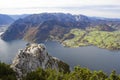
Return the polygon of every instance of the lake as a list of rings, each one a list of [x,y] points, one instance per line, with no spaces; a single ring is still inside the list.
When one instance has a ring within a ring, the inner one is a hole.
[[[92,70],[102,70],[108,73],[109,73],[113,70],[116,70],[119,74],[120,72],[120,51],[110,51],[105,49],[101,49],[94,46],[81,47],[77,48],[70,48],[64,47],[60,44],[57,42],[53,41],[49,41],[44,43],[46,45],[47,49],[47,50],[51,56],[57,57],[67,63],[71,66],[72,69],[73,67],[74,66],[79,65],[83,67],[87,67]],[[15,56],[18,52],[19,49],[21,49],[25,48],[27,42],[26,42],[22,40],[17,40],[10,42],[6,42],[0,39],[0,60],[7,63],[11,63]]]

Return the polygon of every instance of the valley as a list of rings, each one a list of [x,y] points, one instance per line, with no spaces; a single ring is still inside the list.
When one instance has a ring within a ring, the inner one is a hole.
[[[87,31],[79,29],[73,29],[68,33],[64,35],[66,36],[64,36],[62,44],[65,46],[70,47],[74,47],[87,46],[91,45],[96,46],[100,48],[103,48],[111,50],[119,50],[120,48],[120,31],[111,31],[113,32],[106,31],[92,30],[93,31],[87,30]],[[70,39],[68,39],[72,34],[74,37]]]
[[[34,75],[38,73],[36,72],[35,72],[37,68],[43,71],[52,75],[52,72],[47,72],[45,68],[53,68],[49,70],[53,71],[52,69],[56,69],[60,67],[60,71],[67,68],[62,65],[60,60],[61,60],[68,64],[70,67],[71,72],[68,74],[63,74],[69,76],[69,78],[64,78],[69,79],[71,74],[74,73],[78,74],[78,72],[75,72],[75,68],[80,70],[92,72],[89,78],[95,74],[94,71],[99,73],[99,69],[100,71],[101,69],[100,74],[104,74],[104,76],[108,76],[103,72],[105,72],[108,74],[112,75],[111,71],[114,69],[118,73],[120,74],[119,68],[120,64],[119,65],[120,53],[120,20],[118,19],[110,19],[106,18],[104,19],[92,17],[90,17],[83,15],[76,15],[61,13],[42,13],[40,14],[35,14],[29,15],[23,18],[23,17],[16,20],[8,25],[9,24],[3,25],[1,25],[0,30],[1,39],[0,40],[0,45],[3,45],[0,49],[0,54],[3,56],[0,56],[0,61],[11,65],[13,60],[14,68],[12,69],[18,73],[23,73],[26,75],[30,70],[30,74]],[[31,43],[36,43],[40,44],[41,43],[45,44],[47,53],[46,54],[42,56],[41,52],[40,51],[44,49],[34,51],[39,48],[33,49],[37,46],[36,45],[32,48],[31,49],[30,47],[31,51],[30,53],[28,49],[27,51],[25,50],[29,48],[26,46]],[[28,80],[29,80],[30,76],[29,75],[25,77],[25,80],[28,78]],[[118,78],[118,75],[113,71],[117,78]],[[46,58],[46,55],[48,55],[48,52],[50,56]],[[41,69],[37,67],[40,65]],[[24,48],[26,48],[24,50],[20,50]],[[14,59],[16,55],[17,59]],[[59,74],[62,75],[61,71]],[[20,51],[24,51],[22,52],[20,54]],[[76,79],[77,78],[73,78],[73,80]],[[81,67],[85,67],[86,68],[81,68]],[[20,67],[16,67],[16,65],[18,66]],[[76,65],[80,65],[80,67],[78,66]],[[110,77],[106,77],[106,79],[108,78]],[[3,65],[1,62],[0,64]],[[86,69],[89,68],[90,70]],[[81,75],[80,73],[79,78]],[[47,78],[44,79],[48,79],[48,76]],[[38,54],[40,53],[41,55]],[[52,58],[50,57],[53,56]],[[21,74],[20,77],[22,76]]]
[[[120,0],[0,0],[0,80],[120,80]]]

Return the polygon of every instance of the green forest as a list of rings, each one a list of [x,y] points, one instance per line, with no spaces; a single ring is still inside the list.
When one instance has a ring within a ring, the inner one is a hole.
[[[21,79],[22,80],[120,80],[120,75],[115,73],[117,72],[116,71],[112,71],[108,76],[105,72],[101,71],[93,71],[87,68],[83,68],[79,66],[75,66],[73,71],[67,73],[61,72],[55,71],[57,70],[48,69],[42,70],[44,69],[39,68],[36,70],[27,74],[26,76]],[[15,75],[16,74],[10,67],[10,65],[4,63],[0,63],[0,80],[17,80],[17,79]]]
[[[103,48],[111,50],[119,50],[120,48],[120,31],[111,31],[113,32],[106,31],[92,30],[86,30],[76,29],[72,29],[69,33],[65,34],[63,40],[62,44],[65,46],[70,47],[76,47],[85,46],[92,45],[96,46],[100,48]]]

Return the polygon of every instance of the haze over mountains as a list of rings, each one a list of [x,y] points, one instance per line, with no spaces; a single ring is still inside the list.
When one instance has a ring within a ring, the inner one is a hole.
[[[31,14],[21,14],[17,15],[8,15],[15,20],[20,19],[18,18],[23,18]]]
[[[109,31],[120,30],[120,19],[115,19],[103,18],[89,17],[82,15],[76,15],[60,13],[42,13],[40,14],[34,14],[21,19],[16,20],[13,24],[11,24],[6,32],[2,35],[2,39],[8,41],[19,39],[24,39],[29,41],[38,42],[44,41],[50,39],[58,40],[62,38],[64,34],[69,32],[71,29],[76,28],[83,29],[85,30],[89,28],[98,27],[102,30],[105,31]]]
[[[20,18],[23,18],[31,14],[26,14],[14,15],[4,14],[0,14],[0,25],[8,25],[12,23],[16,20]]]
[[[0,14],[0,25],[5,25],[10,24],[15,21],[14,20],[14,19],[9,16],[4,14]]]

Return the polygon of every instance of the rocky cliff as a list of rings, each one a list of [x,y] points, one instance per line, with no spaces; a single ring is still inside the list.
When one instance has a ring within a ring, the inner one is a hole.
[[[49,68],[54,69],[58,71],[69,72],[69,65],[68,65],[62,61],[55,57],[50,56],[46,50],[45,46],[42,44],[28,44],[25,49],[19,51],[19,52],[14,59],[12,65],[11,63],[11,67],[17,74],[18,79],[19,79],[24,76],[27,75],[25,74],[35,70],[39,67],[44,68],[42,69],[46,69]]]

